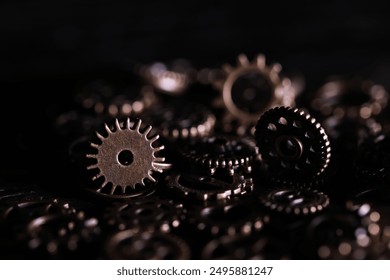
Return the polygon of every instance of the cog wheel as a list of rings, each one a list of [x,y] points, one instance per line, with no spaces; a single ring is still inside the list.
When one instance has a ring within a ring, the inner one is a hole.
[[[191,255],[191,251],[187,243],[177,236],[169,233],[151,232],[145,232],[139,233],[132,230],[127,230],[123,231],[120,231],[116,233],[107,240],[105,248],[105,252],[108,258],[113,260],[126,259],[138,259],[149,260],[153,259],[158,260],[182,260],[189,259]]]
[[[187,151],[183,152],[184,157],[188,159],[190,162],[195,163],[203,167],[205,167],[210,175],[214,175],[217,169],[227,170],[229,175],[232,177],[237,169],[242,168],[246,173],[250,173],[252,169],[252,161],[257,157],[258,153],[255,143],[248,139],[231,136],[210,136],[212,137],[203,138],[190,144]]]
[[[283,107],[278,107],[269,110],[260,118],[256,126],[255,137],[259,151],[265,164],[266,164],[271,177],[275,178],[284,179],[285,181],[296,182],[312,180],[326,169],[329,163],[331,154],[331,149],[327,134],[318,122],[307,113],[297,108]]]
[[[185,218],[186,211],[181,204],[175,204],[172,200],[150,199],[140,199],[129,203],[118,203],[107,209],[105,217],[108,225],[115,227],[120,230],[131,229],[145,231],[154,231],[169,232],[173,229],[178,227]]]
[[[144,113],[146,117],[156,130],[158,130],[160,135],[169,140],[186,139],[192,139],[198,137],[206,137],[213,131],[215,124],[216,118],[212,112],[206,107],[199,104],[195,104],[181,100],[180,102],[171,101],[170,104],[164,104],[161,106],[156,106]]]
[[[263,211],[256,201],[244,200],[236,200],[234,201],[230,201],[224,205],[217,205],[208,207],[192,212],[193,217],[189,219],[190,223],[194,224],[197,230],[205,231],[213,235],[228,235],[232,236],[241,235],[249,235],[255,232],[259,232],[263,229],[265,224],[269,223],[270,219],[269,215]]]
[[[168,185],[172,190],[177,192],[180,195],[193,201],[213,201],[228,200],[234,197],[244,195],[253,190],[254,185],[252,179],[236,174],[228,178],[216,178],[206,175],[184,173],[171,176],[168,181]]]
[[[280,78],[281,64],[274,64],[270,66],[266,65],[264,55],[259,54],[254,61],[250,63],[246,55],[240,54],[237,60],[237,66],[225,65],[222,68],[226,75],[226,79],[217,79],[212,83],[222,94],[221,99],[215,102],[222,104],[226,110],[226,114],[232,116],[236,119],[244,126],[256,123],[261,114],[270,108],[277,106],[294,106],[296,92],[289,78]]]
[[[307,215],[317,213],[325,209],[329,204],[329,197],[325,194],[316,190],[302,190],[290,188],[286,187],[287,188],[277,188],[260,196],[260,200],[264,206],[272,210],[280,212],[287,214],[298,215]]]
[[[157,134],[153,138],[149,138],[152,127],[148,125],[142,132],[140,128],[142,121],[138,120],[132,125],[129,117],[122,127],[117,119],[115,119],[115,127],[113,131],[106,123],[105,129],[108,134],[107,138],[97,132],[96,134],[102,144],[92,143],[90,145],[97,150],[97,154],[87,154],[87,158],[92,158],[95,162],[87,167],[88,170],[97,170],[97,174],[91,179],[94,181],[99,181],[99,186],[94,192],[99,193],[113,195],[117,194],[126,195],[128,187],[133,191],[137,191],[135,186],[141,186],[141,190],[147,187],[147,179],[155,183],[156,179],[153,176],[153,171],[162,172],[171,166],[163,161],[166,159],[162,157],[156,157],[156,152],[163,150],[165,146],[152,146],[159,137]]]

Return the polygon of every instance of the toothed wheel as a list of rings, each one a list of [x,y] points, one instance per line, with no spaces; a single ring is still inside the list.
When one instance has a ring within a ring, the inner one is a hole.
[[[269,110],[260,118],[256,126],[255,136],[259,150],[263,160],[268,167],[271,177],[296,182],[311,180],[322,173],[326,168],[329,162],[331,154],[331,150],[327,135],[324,130],[318,122],[308,114],[301,110],[288,107],[278,107]]]
[[[91,143],[90,145],[97,150],[97,154],[88,154],[87,157],[97,161],[86,168],[89,170],[98,170],[98,172],[92,179],[99,182],[99,187],[95,190],[97,193],[113,195],[126,195],[130,193],[126,190],[130,187],[132,191],[138,191],[135,186],[141,186],[141,188],[146,186],[146,180],[153,182],[157,182],[153,176],[153,172],[163,172],[163,170],[169,168],[169,164],[164,163],[165,159],[160,157],[156,157],[156,152],[163,150],[164,146],[153,147],[153,143],[160,137],[156,134],[153,138],[149,138],[152,127],[148,126],[141,132],[141,120],[137,120],[134,124],[128,119],[122,126],[116,118],[114,128],[112,130],[106,123],[105,128],[107,134],[106,138],[97,132],[96,134],[101,143]]]
[[[281,65],[275,64],[267,67],[264,55],[258,55],[254,62],[250,62],[246,55],[242,54],[238,56],[236,68],[227,64],[222,67],[227,78],[213,81],[213,85],[221,92],[221,98],[216,102],[224,105],[227,114],[239,121],[243,126],[247,126],[256,122],[263,112],[277,105],[294,106],[295,92],[292,86],[290,79],[280,77]]]

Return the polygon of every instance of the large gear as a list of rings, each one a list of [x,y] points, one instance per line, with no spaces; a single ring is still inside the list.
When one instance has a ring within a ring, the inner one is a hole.
[[[92,178],[94,181],[103,178],[102,182],[96,191],[98,193],[103,193],[112,195],[117,194],[119,189],[121,194],[127,194],[126,190],[129,186],[134,191],[138,185],[146,187],[146,180],[153,182],[157,182],[153,176],[153,172],[162,172],[171,165],[164,163],[165,159],[162,157],[157,157],[156,153],[164,149],[164,146],[152,146],[159,137],[157,134],[153,138],[149,138],[152,127],[148,126],[141,132],[141,120],[137,120],[133,125],[128,117],[122,128],[117,118],[115,121],[115,129],[112,131],[106,123],[105,129],[108,134],[107,138],[96,132],[97,136],[100,140],[102,144],[91,143],[90,145],[97,150],[97,154],[87,154],[87,157],[97,161],[86,168],[90,170],[97,169],[98,173]]]
[[[245,127],[255,123],[261,115],[263,113],[270,108],[277,106],[294,106],[296,91],[292,85],[291,80],[287,78],[281,78],[279,74],[281,70],[281,64],[274,64],[267,67],[264,55],[259,54],[253,62],[249,61],[246,55],[239,54],[236,67],[226,64],[222,68],[225,73],[225,79],[216,79],[213,83],[214,87],[218,89],[222,94],[221,99],[216,103],[222,103],[226,110],[226,114],[231,116],[240,122]],[[225,116],[225,118],[232,119]]]
[[[263,160],[267,166],[271,177],[275,178],[282,179],[288,182],[298,182],[312,180],[322,173],[327,167],[330,160],[331,153],[331,149],[327,134],[318,122],[307,113],[300,109],[287,107],[278,107],[269,110],[260,118],[256,126],[255,136],[259,150]]]

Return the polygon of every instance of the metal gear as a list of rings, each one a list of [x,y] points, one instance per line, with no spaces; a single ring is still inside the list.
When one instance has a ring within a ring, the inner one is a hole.
[[[271,177],[296,182],[312,180],[326,169],[330,160],[331,153],[331,149],[327,134],[318,122],[307,113],[300,109],[287,107],[278,107],[268,110],[259,120],[256,126],[255,137],[259,151],[265,164],[266,164]]]
[[[226,114],[233,116],[236,119],[244,126],[256,123],[261,114],[270,108],[277,106],[294,106],[296,93],[290,79],[280,77],[281,65],[276,63],[268,67],[265,62],[265,56],[261,54],[257,55],[256,59],[251,63],[245,54],[239,54],[237,61],[237,68],[225,63],[222,68],[226,75],[225,79],[218,79],[213,81],[213,85],[222,93],[221,99],[215,103],[222,103],[226,110]]]
[[[107,257],[114,260],[130,259],[167,260],[184,260],[190,258],[191,252],[187,243],[183,240],[175,235],[166,233],[154,232],[145,232],[139,233],[132,230],[127,230],[123,231],[119,231],[109,238],[106,243],[105,250]]]
[[[173,191],[186,198],[192,200],[205,202],[206,201],[213,201],[228,200],[234,197],[244,195],[253,190],[253,180],[237,174],[228,178],[216,178],[203,174],[204,175],[196,174],[183,173],[170,176],[168,181],[168,185]]]
[[[276,188],[270,191],[265,193],[260,196],[260,200],[264,206],[270,209],[275,211],[280,212],[287,214],[298,215],[307,215],[317,213],[323,210],[328,206],[329,202],[329,197],[325,194],[316,190],[304,189],[295,189],[287,187],[283,188]]]
[[[183,152],[183,156],[193,163],[195,163],[207,169],[208,173],[212,176],[218,169],[227,170],[229,175],[233,176],[238,168],[242,168],[246,173],[250,173],[252,169],[252,162],[258,155],[258,151],[254,142],[249,139],[231,136],[213,136],[205,138],[199,139],[188,146],[188,150]]]
[[[157,182],[153,176],[153,172],[162,172],[171,166],[163,161],[166,160],[162,157],[156,157],[156,152],[163,150],[164,146],[153,147],[153,143],[160,137],[156,134],[153,138],[149,138],[152,127],[148,125],[143,132],[140,128],[142,121],[138,119],[132,126],[129,117],[122,127],[117,119],[115,119],[115,129],[112,131],[106,123],[105,129],[108,134],[107,138],[97,132],[96,134],[102,144],[92,143],[90,145],[97,150],[97,154],[87,154],[87,157],[97,161],[86,168],[89,170],[97,169],[98,173],[91,179],[94,181],[102,181],[94,192],[99,193],[113,195],[118,194],[118,188],[120,195],[126,195],[129,187],[136,192],[136,186],[141,186],[143,190],[146,185],[146,180],[153,182]]]
[[[143,231],[155,231],[168,232],[175,228],[177,228],[185,218],[185,210],[181,204],[174,204],[171,200],[151,199],[137,199],[136,201],[128,203],[118,203],[107,209],[105,219],[109,226],[113,226],[120,230],[131,229]]]

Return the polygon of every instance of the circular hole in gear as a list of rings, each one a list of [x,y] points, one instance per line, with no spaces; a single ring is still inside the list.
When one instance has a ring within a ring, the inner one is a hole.
[[[121,165],[127,166],[132,164],[134,159],[133,154],[130,150],[122,150],[118,155],[117,157],[118,161]]]
[[[278,138],[277,138],[275,143],[277,152],[282,158],[289,159],[299,159],[302,154],[302,149],[303,149],[302,145],[300,141],[294,137],[290,136],[282,136]]]
[[[248,113],[256,113],[263,108],[269,104],[273,97],[273,93],[274,89],[272,84],[265,76],[258,72],[250,72],[241,74],[234,82],[231,89],[232,99],[235,105],[242,110]]]

